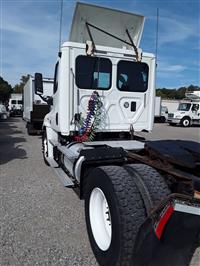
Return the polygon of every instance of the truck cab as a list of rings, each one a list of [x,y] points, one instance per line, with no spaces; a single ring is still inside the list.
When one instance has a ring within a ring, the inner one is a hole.
[[[22,94],[15,93],[17,94],[11,94],[11,98],[9,100],[8,109],[10,113],[10,116],[13,116],[20,115],[21,117],[23,108]]]
[[[181,181],[186,179],[180,168],[185,162],[176,160],[168,151],[169,143],[148,143],[134,133],[144,131],[151,131],[153,126],[155,98],[155,56],[150,53],[143,52],[139,47],[144,24],[144,17],[136,14],[81,3],[77,3],[73,19],[69,40],[61,46],[55,69],[53,94],[49,101],[52,110],[45,116],[43,125],[42,148],[45,163],[53,168],[65,187],[72,188],[85,203],[85,214],[87,229],[91,246],[99,265],[144,265],[161,266],[167,260],[171,266],[181,265],[185,266],[189,256],[193,253],[190,243],[194,243],[199,232],[200,202],[194,196],[194,189],[189,189],[194,177],[190,175],[189,183],[183,185]],[[189,243],[187,237],[183,238],[186,249],[182,252],[181,247],[183,240],[179,236],[178,248],[174,247],[171,234],[166,233],[171,245],[170,253],[173,257],[166,252],[163,259],[163,251],[159,252],[159,256],[154,256],[158,246],[167,251],[169,245],[167,241],[162,242],[165,237],[165,227],[169,219],[172,223],[170,228],[177,228],[176,216],[184,222],[179,235],[184,236],[188,219],[183,212],[191,213],[192,226],[197,225],[190,231],[191,239]],[[41,73],[35,73],[35,92],[43,98],[43,82]],[[179,163],[179,172],[172,167],[166,167],[166,161]],[[175,191],[181,195],[170,195],[174,184]],[[195,186],[195,195],[199,193],[198,182]],[[183,195],[187,189],[190,194],[189,199]],[[177,150],[181,153],[182,143],[178,143]],[[193,150],[195,145],[189,143],[189,149]],[[184,193],[180,194],[179,188],[185,189]],[[196,161],[193,165],[194,173],[196,168]],[[154,159],[160,155],[159,160]],[[143,250],[147,252],[144,257]],[[140,262],[145,259],[144,264]],[[173,180],[173,184],[168,185]]]
[[[151,131],[153,126],[154,112],[155,82],[155,56],[150,53],[143,52],[139,47],[145,20],[143,16],[85,4],[78,3],[74,15],[69,37],[69,41],[65,42],[61,47],[57,63],[56,62],[55,73],[53,101],[51,112],[45,117],[44,126],[55,137],[58,133],[67,139],[72,139],[76,136],[83,135],[82,121],[87,120],[89,104],[94,90],[97,94],[97,97],[101,103],[101,107],[98,114],[98,125],[95,129],[95,133],[96,139],[102,139],[105,135],[111,139],[116,138],[128,139],[132,132]],[[99,15],[102,11],[105,12],[105,19],[102,19]],[[87,125],[92,124],[93,117]]]
[[[187,98],[190,98],[190,100],[186,100],[181,102],[178,107],[176,112],[168,114],[168,120],[169,124],[179,124],[184,127],[188,127],[191,125],[200,125],[200,97],[198,96],[198,92],[187,93]]]
[[[93,91],[97,91],[102,103],[101,115],[100,117],[101,121],[98,130],[102,132],[114,132],[118,133],[123,132],[130,132],[130,128],[133,127],[135,131],[151,130],[153,125],[153,120],[152,116],[153,108],[153,98],[155,91],[155,80],[154,76],[155,66],[155,57],[151,54],[143,53],[143,57],[142,62],[136,62],[133,57],[133,51],[121,49],[100,46],[96,46],[96,53],[92,56],[87,56],[85,53],[86,44],[67,42],[63,44],[61,51],[62,55],[59,59],[56,66],[56,83],[53,97],[53,104],[51,112],[45,118],[44,126],[51,126],[52,130],[59,131],[62,135],[67,136],[74,134],[78,131],[77,122],[78,114],[83,118],[87,116],[88,104]]]
[[[153,127],[154,117],[155,81],[155,57],[152,53],[143,52],[139,46],[144,24],[144,18],[143,16],[85,4],[78,3],[75,12],[68,41],[61,46],[55,69],[54,82],[54,91],[52,97],[52,102],[51,111],[45,116],[43,125],[47,137],[48,155],[51,159],[55,159],[53,155],[54,146],[53,142],[69,143],[73,141],[81,142],[93,140],[98,141],[118,139],[126,141],[133,138],[134,132],[147,131],[151,131]],[[101,13],[103,9],[107,17],[103,19],[95,15]],[[107,25],[109,25],[109,31],[107,31]]]

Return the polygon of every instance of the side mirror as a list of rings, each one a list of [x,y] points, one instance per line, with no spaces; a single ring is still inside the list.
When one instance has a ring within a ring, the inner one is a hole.
[[[39,95],[42,95],[43,93],[43,78],[41,73],[35,73],[35,93]]]

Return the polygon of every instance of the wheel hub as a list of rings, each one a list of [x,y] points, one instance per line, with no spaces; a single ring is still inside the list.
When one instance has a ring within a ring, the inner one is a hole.
[[[185,125],[183,126],[188,126],[189,125],[189,121],[188,120],[184,120],[183,124]]]
[[[43,144],[44,142],[44,156],[47,157],[48,155],[48,149],[47,144],[47,140],[45,137]]]
[[[110,212],[106,197],[105,196],[103,192],[100,188],[94,188],[90,196],[89,209],[90,223],[93,235],[95,240],[97,244],[101,250],[106,251],[109,247],[111,243],[112,235],[112,224]]]

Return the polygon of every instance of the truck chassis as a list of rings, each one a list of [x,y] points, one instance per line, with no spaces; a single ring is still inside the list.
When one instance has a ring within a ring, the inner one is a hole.
[[[44,134],[43,141],[43,152],[46,163],[52,166],[64,185],[73,188],[80,198],[85,200],[85,212],[87,229],[92,249],[100,265],[117,265],[118,261],[123,265],[128,261],[130,265],[140,266],[147,265],[147,258],[151,266],[168,265],[188,265],[196,248],[200,245],[200,144],[190,141],[167,140],[163,141],[140,141],[136,140],[120,141],[97,141],[81,143],[72,142],[65,146],[55,141],[50,141],[53,146],[53,160],[48,158],[48,146],[44,147],[48,142]],[[126,236],[129,231],[120,228],[120,224],[112,220],[125,219],[135,231],[134,235],[128,240]],[[96,223],[101,219],[99,214],[104,203],[103,211],[105,211],[105,225],[97,228]],[[113,238],[111,236],[117,234],[116,230],[122,230],[121,239],[115,240],[118,242],[116,250],[112,245]],[[116,198],[110,194],[115,194],[118,202],[118,211],[122,213],[117,218],[113,202]],[[121,248],[123,251],[122,258],[118,258],[117,253]],[[130,245],[127,249],[120,246],[123,242]],[[130,218],[133,211],[135,218]],[[99,239],[99,230],[102,235]],[[171,241],[174,235],[176,240]],[[151,247],[147,246],[150,241]],[[103,230],[106,225],[106,231]]]

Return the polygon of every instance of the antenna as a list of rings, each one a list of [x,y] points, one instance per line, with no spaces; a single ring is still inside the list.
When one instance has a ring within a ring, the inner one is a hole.
[[[63,0],[61,0],[60,15],[60,23],[59,38],[59,44],[58,51],[59,49],[58,56],[61,57],[61,43],[62,29],[62,25],[63,11]]]
[[[157,8],[157,16],[156,31],[156,47],[155,51],[156,59],[156,65],[157,63],[158,49],[158,38],[159,24],[159,8]]]

